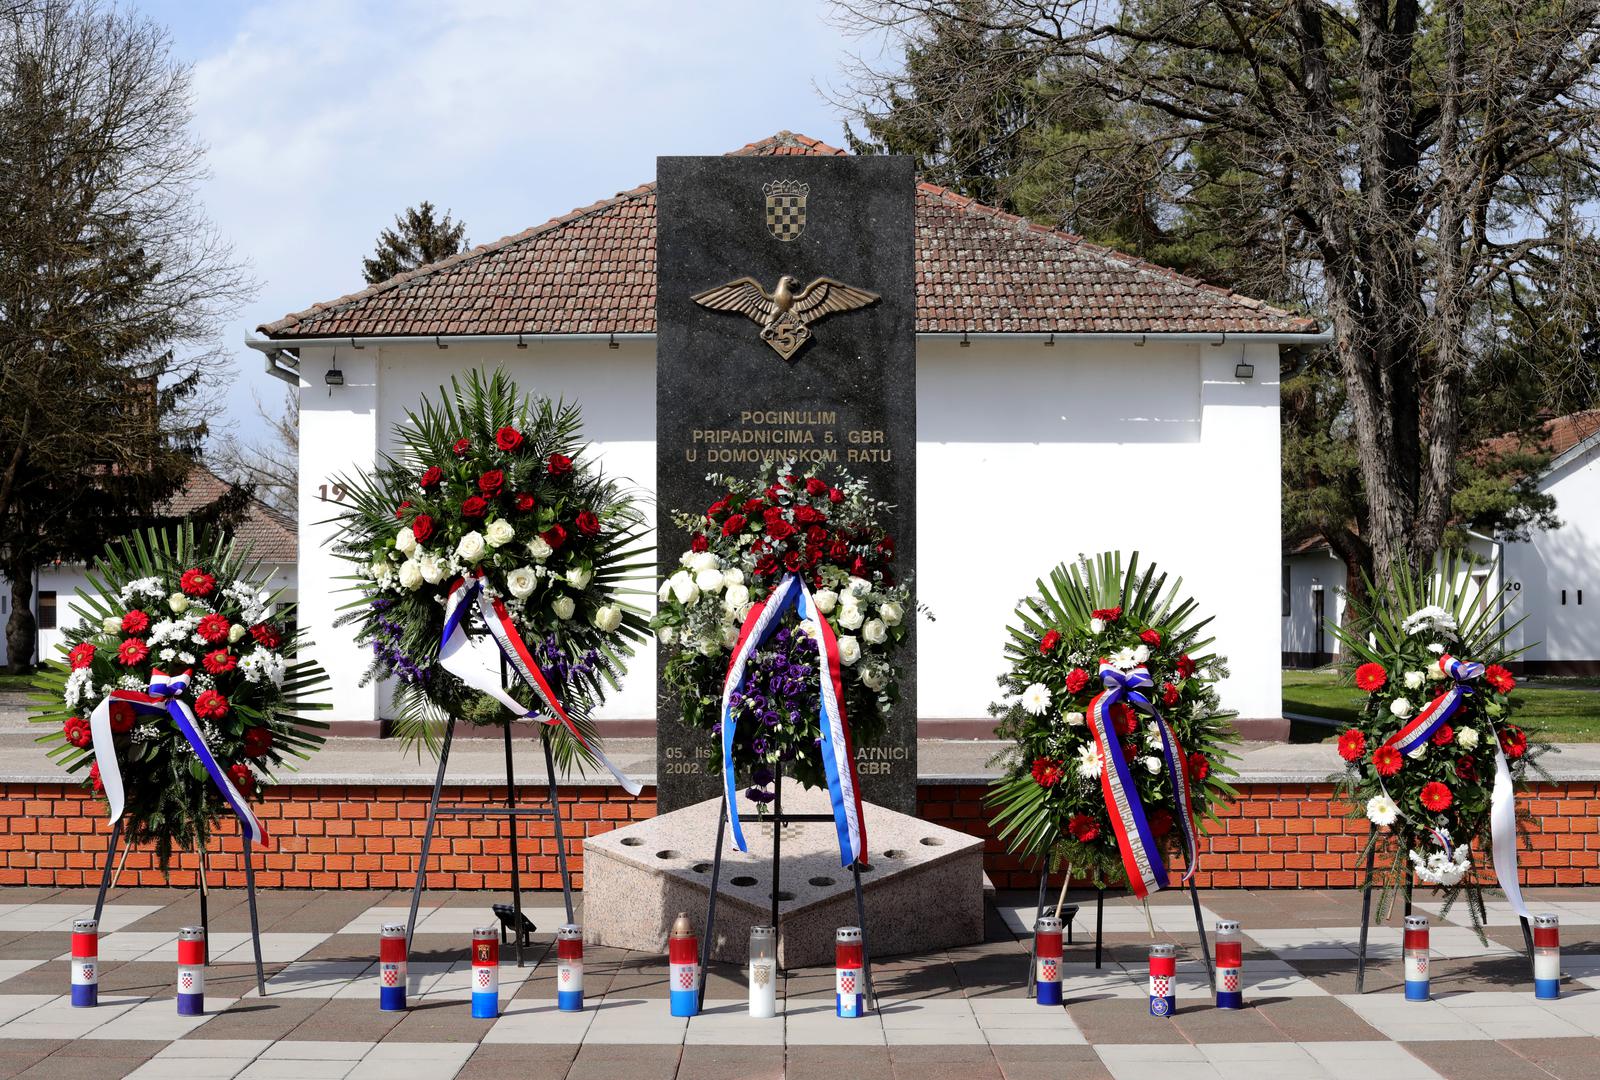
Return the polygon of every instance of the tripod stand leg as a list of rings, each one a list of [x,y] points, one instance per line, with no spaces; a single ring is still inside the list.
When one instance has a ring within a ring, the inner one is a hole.
[[[197,877],[199,888],[199,902],[200,916],[203,933],[203,963],[209,966],[210,940],[208,910],[207,866],[206,852],[197,834],[197,850],[198,864]]]
[[[861,864],[858,859],[852,866],[854,890],[858,915],[858,921],[861,932],[861,940],[866,999],[874,1014],[879,1011],[878,1004],[873,985],[871,956],[864,907],[864,899],[860,873]]]
[[[262,998],[266,995],[254,869],[253,865],[251,840],[247,834],[242,836],[243,844],[243,857],[247,887],[247,902],[249,911],[258,993]]]
[[[575,922],[570,874],[559,800],[558,784],[550,741],[550,730],[547,724],[541,734],[549,787],[549,801],[557,850],[558,869],[562,880],[565,910],[568,923]]]
[[[698,1006],[703,1009],[708,966],[715,935],[715,915],[724,839],[728,817],[727,801],[724,795],[719,815],[705,929],[701,944],[698,995]]]
[[[1030,937],[1029,950],[1029,968],[1028,972],[1026,996],[1031,999],[1035,996],[1036,970],[1036,951],[1037,939],[1036,935]],[[1046,896],[1048,877],[1048,857],[1041,865],[1036,910],[1041,916],[1044,912],[1044,905]]]
[[[1104,890],[1104,888],[1097,888],[1096,905],[1095,966],[1097,970],[1102,967],[1103,942]]]
[[[1364,985],[1372,896],[1372,875],[1375,858],[1374,828],[1369,833],[1369,844],[1366,861],[1366,868],[1363,886],[1362,919],[1359,937],[1357,983],[1357,994],[1364,993]]]
[[[94,917],[97,923],[101,918],[107,893],[113,881],[115,856],[121,835],[122,823],[120,819],[112,825],[106,851],[106,859],[95,907]]]
[[[524,968],[523,943],[523,927],[520,882],[520,862],[518,842],[518,824],[514,813],[508,813],[506,817],[511,865],[512,906],[515,916],[514,945],[517,967]],[[516,786],[514,774],[513,747],[510,722],[502,725],[507,786],[506,805],[509,810],[514,810],[516,803]]]
[[[452,715],[448,721],[440,753],[439,763],[425,824],[425,831],[419,856],[417,876],[412,895],[406,931],[407,956],[409,956],[416,925],[421,893],[424,885],[427,862],[436,825],[437,814],[451,746],[456,718]]]
[[[1215,975],[1206,932],[1201,912],[1201,907],[1198,898],[1197,888],[1191,879],[1189,890],[1196,924],[1199,935],[1201,953],[1208,975],[1208,980],[1214,987],[1215,983]]]

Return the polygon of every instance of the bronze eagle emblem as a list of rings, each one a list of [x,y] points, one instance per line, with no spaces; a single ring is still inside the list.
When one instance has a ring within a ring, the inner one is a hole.
[[[708,309],[744,314],[761,326],[760,337],[787,361],[811,337],[809,325],[830,314],[862,308],[878,301],[878,294],[826,277],[817,278],[801,289],[793,276],[783,274],[770,294],[753,278],[747,276],[693,295],[692,300]]]

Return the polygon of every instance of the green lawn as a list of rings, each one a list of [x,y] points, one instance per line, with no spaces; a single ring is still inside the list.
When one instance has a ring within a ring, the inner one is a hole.
[[[1551,742],[1600,742],[1600,680],[1542,678],[1520,686],[1513,697],[1517,703],[1516,718],[1522,724],[1538,729],[1543,738]],[[1325,669],[1315,671],[1283,670],[1283,709],[1288,712],[1327,718],[1345,723],[1353,721],[1365,695],[1343,681],[1337,671]]]
[[[29,674],[21,675],[11,675],[0,673],[0,691],[27,691],[33,689],[32,681],[34,676]]]

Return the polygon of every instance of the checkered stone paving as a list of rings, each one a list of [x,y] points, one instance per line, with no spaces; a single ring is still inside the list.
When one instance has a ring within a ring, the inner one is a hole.
[[[113,893],[101,921],[99,1007],[70,1008],[70,922],[93,908],[92,890],[0,890],[0,1078],[71,1078],[485,1080],[502,1077],[721,1080],[774,1077],[999,1080],[1267,1080],[1600,1080],[1600,898],[1583,889],[1539,890],[1529,904],[1562,916],[1564,995],[1554,1002],[1534,999],[1517,922],[1503,903],[1490,903],[1487,945],[1464,922],[1464,909],[1443,917],[1421,897],[1416,907],[1432,916],[1432,1001],[1410,1004],[1401,997],[1398,915],[1371,933],[1365,995],[1355,993],[1358,892],[1212,892],[1202,894],[1205,925],[1224,915],[1243,923],[1245,1010],[1215,1010],[1187,897],[1159,895],[1147,909],[1120,895],[1106,901],[1102,964],[1093,963],[1094,899],[1084,897],[1059,969],[1065,1005],[1043,1008],[1026,998],[1031,897],[1002,895],[988,916],[988,940],[972,947],[878,960],[873,972],[880,1007],[857,1020],[834,1015],[839,980],[832,968],[790,970],[782,979],[777,1019],[749,1019],[742,971],[725,964],[712,969],[704,1011],[688,1020],[669,1015],[670,970],[665,957],[587,946],[584,1011],[566,1014],[557,1008],[552,930],[566,919],[559,894],[528,894],[525,909],[540,929],[520,968],[510,944],[501,949],[499,1018],[471,1019],[470,931],[490,922],[488,894],[430,894],[423,899],[407,973],[408,1011],[379,1011],[378,929],[407,917],[408,894],[272,891],[259,896],[266,995],[257,990],[243,895],[213,890],[205,1016],[176,1015],[176,931],[199,920],[193,892],[136,888]],[[1146,958],[1153,939],[1178,946],[1174,1017],[1150,1017]]]

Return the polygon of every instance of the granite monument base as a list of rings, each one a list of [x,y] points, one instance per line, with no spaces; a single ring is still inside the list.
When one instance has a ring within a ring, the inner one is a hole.
[[[587,942],[664,954],[671,922],[684,910],[703,935],[721,799],[712,799],[586,840],[583,918]],[[869,803],[865,807],[870,868],[862,871],[867,940],[873,958],[972,944],[984,939],[984,892],[990,887],[982,869],[983,840]],[[788,968],[831,964],[836,928],[858,923],[851,870],[840,867],[836,833],[829,822],[784,825],[779,883],[779,962]],[[772,823],[741,806],[741,818],[749,852],[738,852],[729,835],[724,844],[712,958],[739,963],[746,962],[750,927],[770,923]],[[827,793],[785,784],[785,813],[826,813]]]

